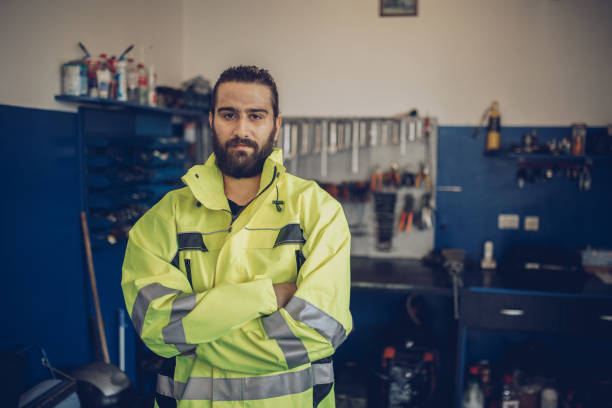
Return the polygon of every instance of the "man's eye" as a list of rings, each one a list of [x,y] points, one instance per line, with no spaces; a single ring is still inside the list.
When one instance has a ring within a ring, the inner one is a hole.
[[[231,119],[235,117],[235,114],[233,113],[224,113],[223,116],[225,119]]]
[[[262,118],[262,116],[257,114],[251,114],[251,119],[256,120],[258,120]]]

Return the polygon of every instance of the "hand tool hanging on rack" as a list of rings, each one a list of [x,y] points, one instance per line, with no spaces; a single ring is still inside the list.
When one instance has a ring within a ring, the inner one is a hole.
[[[370,190],[373,192],[381,192],[383,188],[383,174],[379,167],[377,166],[374,170],[374,171],[371,177]]]
[[[386,186],[393,186],[391,187],[399,188],[402,184],[401,176],[399,172],[399,167],[397,163],[392,163],[391,167],[388,171],[383,174],[383,184]]]
[[[345,144],[344,140],[345,124],[342,122],[338,122],[337,125],[337,151],[341,151],[344,150],[344,144]]]
[[[321,158],[320,162],[321,168],[321,177],[325,178],[327,177],[328,165],[327,161],[328,155],[328,123],[325,119],[321,124]]]
[[[328,152],[329,154],[333,154],[337,152],[337,124],[334,120],[329,123],[329,141]],[[325,139],[327,143],[327,136]]]
[[[426,165],[422,163],[421,162],[420,169],[420,170],[415,180],[414,186],[416,187],[420,187],[423,182],[424,182],[426,190],[431,190],[431,182],[429,176],[429,171]]]
[[[400,124],[399,134],[400,142],[400,154],[402,155],[406,155],[407,151],[407,129],[408,125],[407,123],[407,119],[401,119]]]
[[[399,233],[403,231],[407,234],[410,234],[413,220],[413,216],[414,196],[411,194],[406,194],[404,197],[404,207],[401,214],[398,229]]]
[[[352,150],[351,165],[352,173],[356,175],[359,171],[359,134],[360,130],[359,121],[355,120],[352,123],[352,145],[351,143]]]
[[[416,222],[417,227],[422,230],[431,229],[433,226],[433,209],[434,207],[432,193],[429,192],[422,195],[420,201],[420,205],[417,213]]]
[[[395,215],[395,207],[397,196],[397,192],[374,192],[374,207],[376,216],[377,228],[377,249],[381,251],[389,251],[392,249],[393,227]]]
[[[309,154],[309,147],[310,131],[310,127],[308,122],[304,121],[301,126],[301,142],[300,155],[304,156],[305,155]]]
[[[321,151],[321,143],[322,127],[322,123],[317,121],[314,125],[314,136],[313,151],[311,151],[315,154],[319,154]]]

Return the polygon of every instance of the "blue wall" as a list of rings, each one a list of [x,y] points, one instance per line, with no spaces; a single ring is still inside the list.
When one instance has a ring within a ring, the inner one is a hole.
[[[592,188],[588,191],[578,191],[578,181],[557,177],[540,184],[526,184],[523,189],[519,188],[516,177],[518,165],[516,160],[484,156],[484,131],[475,140],[472,136],[473,127],[440,127],[438,146],[438,186],[462,186],[462,192],[437,192],[437,221],[435,239],[435,248],[464,248],[469,259],[478,260],[482,257],[482,246],[485,240],[493,240],[495,247],[495,257],[499,260],[507,249],[516,244],[542,244],[558,246],[565,248],[577,248],[589,245],[596,247],[612,247],[612,217],[609,212],[612,207],[612,158],[596,160],[592,173]],[[539,142],[571,136],[570,127],[537,127],[537,134]],[[530,132],[533,128],[520,127],[504,127],[501,132],[502,146],[520,142],[522,134]],[[499,213],[520,215],[520,230],[500,230],[496,227]],[[523,231],[524,216],[540,216],[540,231]],[[604,132],[604,128],[590,128],[587,136]]]
[[[0,106],[2,173],[7,176],[1,213],[2,221],[3,297],[3,334],[0,338],[2,348],[20,344],[37,344],[45,348],[52,363],[60,367],[88,362],[90,355],[87,309],[88,305],[87,282],[83,267],[83,256],[79,217],[80,188],[79,183],[77,137],[77,115],[68,113]]]
[[[73,113],[22,108],[0,105],[0,144],[2,173],[7,176],[1,210],[3,275],[2,309],[4,313],[0,350],[20,344],[34,344],[44,347],[52,364],[61,369],[94,361],[95,355],[88,320],[94,315],[80,226],[81,194],[78,116]],[[124,308],[120,287],[121,265],[124,248],[117,247],[94,252],[94,262],[111,362],[118,365],[118,308]],[[134,341],[131,323],[126,330],[127,373],[134,379]]]

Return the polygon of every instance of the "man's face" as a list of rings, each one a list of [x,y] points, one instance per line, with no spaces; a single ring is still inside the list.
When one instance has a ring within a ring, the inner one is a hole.
[[[272,94],[267,86],[255,83],[231,82],[226,82],[218,85],[215,111],[208,114],[213,137],[213,148],[217,161],[217,165],[223,174],[235,178],[246,178],[255,176],[261,173],[265,160],[272,151],[277,137],[281,122],[280,116],[275,121],[271,102]]]

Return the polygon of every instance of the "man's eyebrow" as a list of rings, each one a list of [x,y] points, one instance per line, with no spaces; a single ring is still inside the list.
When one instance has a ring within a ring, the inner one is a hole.
[[[217,108],[217,111],[225,111],[235,112],[239,111],[235,108],[231,107],[221,107]]]

